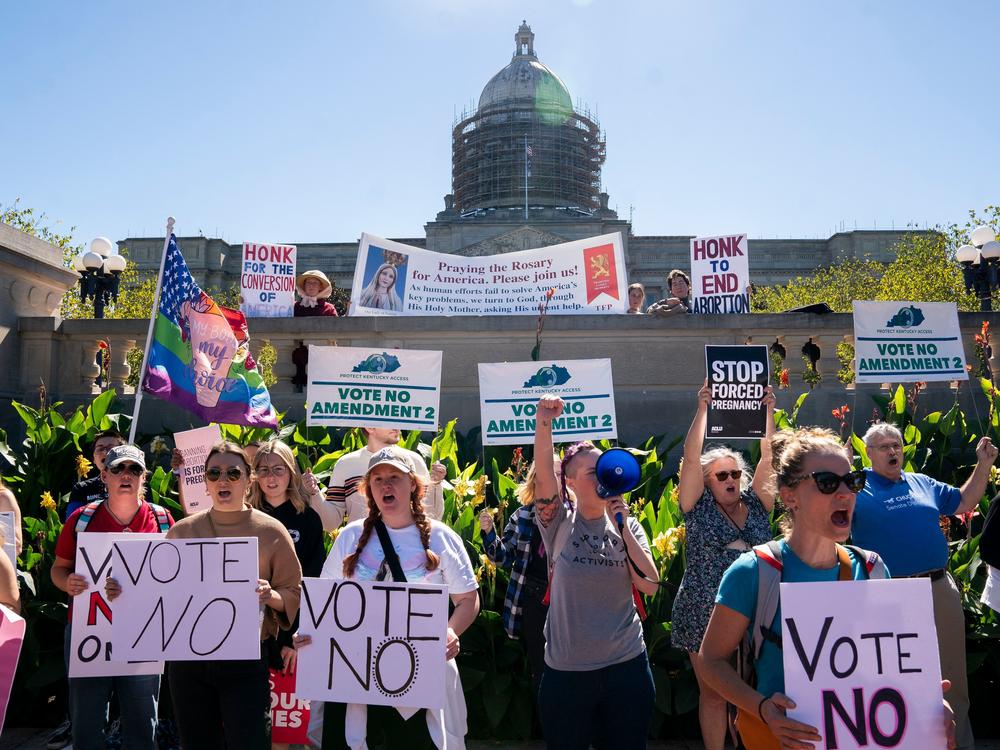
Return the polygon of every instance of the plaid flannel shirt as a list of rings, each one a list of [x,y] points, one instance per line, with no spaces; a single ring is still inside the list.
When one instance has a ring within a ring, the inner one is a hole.
[[[516,638],[520,631],[522,615],[521,597],[527,577],[526,572],[531,553],[531,546],[534,534],[539,533],[535,524],[535,513],[533,505],[519,507],[511,516],[506,526],[502,538],[498,538],[493,528],[484,538],[484,549],[487,556],[493,563],[505,569],[511,570],[502,617],[505,630],[510,638]]]

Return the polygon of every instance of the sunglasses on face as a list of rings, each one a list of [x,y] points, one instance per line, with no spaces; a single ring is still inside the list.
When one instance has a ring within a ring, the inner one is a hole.
[[[272,467],[266,466],[260,466],[256,469],[256,473],[259,478],[266,478],[269,476],[273,476],[279,478],[284,477],[288,472],[287,467],[281,465]]]
[[[839,475],[830,471],[816,471],[807,476],[799,477],[797,481],[803,481],[811,476],[820,492],[827,495],[836,493],[842,482],[850,492],[855,493],[860,492],[866,484],[866,473],[862,470],[858,470]]]
[[[139,477],[143,475],[144,469],[137,464],[133,463],[120,463],[108,468],[110,473],[117,476],[124,471],[126,471],[135,477]]]
[[[224,471],[216,466],[205,470],[205,480],[212,482],[218,482],[223,475],[231,482],[238,482],[245,474],[242,468],[235,467],[230,467]]]
[[[743,472],[739,469],[735,469],[736,470],[714,472],[714,475],[717,480],[721,482],[726,480],[728,477],[738,481],[741,477]]]

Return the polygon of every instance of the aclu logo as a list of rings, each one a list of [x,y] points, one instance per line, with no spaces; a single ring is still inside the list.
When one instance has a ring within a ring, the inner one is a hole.
[[[538,387],[548,388],[557,385],[563,385],[571,379],[571,375],[567,369],[554,364],[540,368],[535,374],[524,383],[523,388]]]
[[[724,428],[720,425],[712,425],[710,429],[711,432],[714,433],[722,432]]]
[[[371,355],[354,367],[351,372],[386,373],[390,373],[395,371],[401,366],[397,357],[384,352],[381,354],[375,354]]]
[[[919,325],[926,319],[920,308],[911,305],[909,306],[900,308],[898,312],[886,323],[886,327],[903,327],[907,328]]]

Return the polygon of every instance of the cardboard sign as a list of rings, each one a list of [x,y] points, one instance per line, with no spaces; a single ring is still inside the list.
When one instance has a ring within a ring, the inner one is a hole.
[[[115,577],[122,587],[113,624],[113,659],[127,660],[159,658],[172,661],[259,659],[261,611],[256,591],[258,576],[258,542],[256,538],[221,537],[205,539],[124,540],[114,542]]]
[[[535,417],[538,401],[545,394],[552,393],[561,397],[565,403],[563,415],[553,421],[553,438],[558,442],[617,438],[617,430],[611,360],[607,359],[505,363],[481,363],[479,369],[482,434],[484,445],[518,445],[531,441],[535,432]]]
[[[303,578],[299,633],[311,635],[312,644],[298,654],[296,691],[300,696],[314,700],[436,709],[443,708],[445,700],[445,654],[449,598],[446,585]]]
[[[181,496],[186,516],[197,512],[211,508],[212,502],[204,481],[204,466],[206,458],[212,447],[221,441],[221,432],[217,423],[205,427],[174,433],[175,445],[184,457],[184,463],[177,481],[184,488]]]
[[[747,234],[691,238],[690,243],[692,291],[692,312],[700,314],[749,313],[750,307],[748,289],[750,285]]]
[[[310,716],[310,701],[299,698],[295,693],[295,674],[285,675],[280,670],[270,669],[269,676],[272,726],[271,739],[273,743],[283,743],[309,745],[308,730]]]
[[[614,313],[626,313],[627,281],[621,234],[615,233],[535,249],[495,255],[466,257],[448,253],[438,253],[366,234],[362,234],[352,289],[350,316],[401,315],[537,315],[539,304],[550,290],[554,290],[547,309],[548,315]]]
[[[15,525],[16,521],[14,511],[4,511],[0,513],[0,528],[3,534],[3,553],[8,556],[14,569],[17,570],[16,533]]]
[[[246,317],[292,317],[294,313],[294,299],[297,247],[292,245],[245,243],[243,247],[241,274],[241,310]]]
[[[439,420],[439,411],[442,352],[436,351],[346,347],[325,347],[309,345],[309,378],[307,386],[307,424],[311,426],[349,427],[370,426],[427,431],[436,431]]]
[[[767,347],[763,345],[730,346],[706,345],[706,373],[712,397],[708,412],[706,438],[758,439],[763,437],[766,429],[767,413],[762,404],[769,381],[769,357]]]
[[[912,579],[780,584],[785,693],[796,702],[796,709],[788,712],[790,717],[817,728],[822,738],[816,748],[844,750],[878,747],[911,750],[945,750],[940,666],[929,579]]]
[[[2,733],[14,679],[16,674],[19,656],[25,633],[26,625],[25,620],[4,605],[0,605],[0,733]]]
[[[114,543],[137,540],[157,541],[163,539],[163,534],[105,533],[93,533],[85,532],[77,535],[77,552],[74,572],[87,578],[88,589],[73,598],[69,671],[70,678],[160,674],[163,668],[163,661],[115,661],[113,657],[112,634],[113,612],[120,600],[113,603],[106,600],[104,590],[106,577],[121,578],[113,569],[114,559]]]
[[[968,374],[955,303],[887,302],[854,301],[855,372],[857,383],[890,383],[934,381],[968,380]]]

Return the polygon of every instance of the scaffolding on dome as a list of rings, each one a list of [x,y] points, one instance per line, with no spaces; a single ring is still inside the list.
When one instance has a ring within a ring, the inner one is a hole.
[[[606,142],[598,121],[589,111],[567,110],[543,107],[530,103],[509,105],[462,113],[453,127],[452,184],[455,208],[464,213],[493,208],[525,206],[525,182],[527,178],[527,202],[533,207],[572,208],[590,213],[600,209],[601,169],[606,157]],[[530,167],[526,170],[525,145],[531,147]]]

